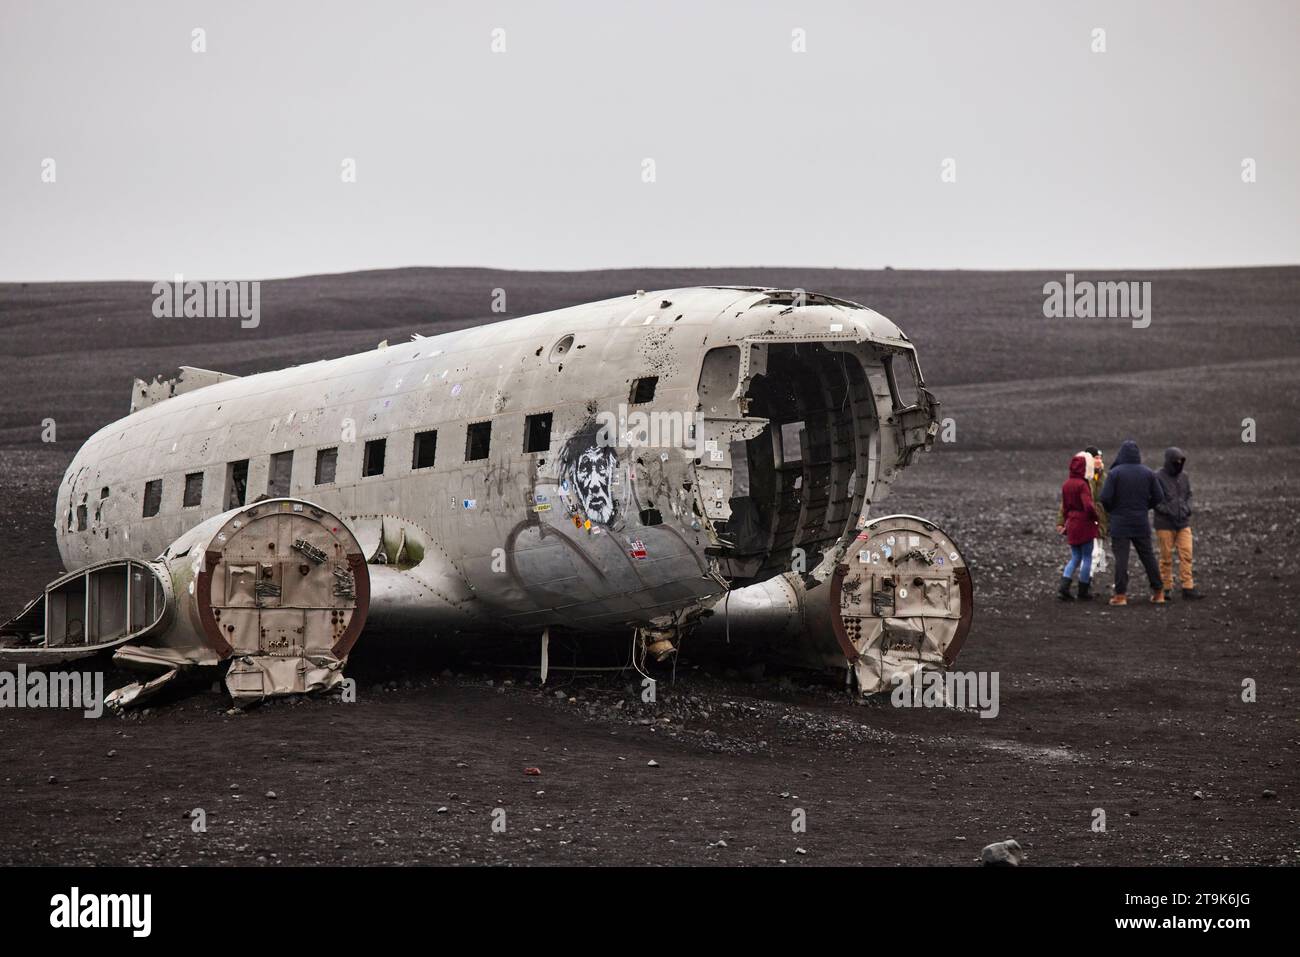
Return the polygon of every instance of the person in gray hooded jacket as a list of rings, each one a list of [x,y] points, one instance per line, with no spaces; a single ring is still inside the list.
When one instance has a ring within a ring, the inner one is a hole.
[[[1186,454],[1178,447],[1169,447],[1164,454],[1164,466],[1155,473],[1164,494],[1164,500],[1154,506],[1153,519],[1158,548],[1161,579],[1167,588],[1172,588],[1173,556],[1177,550],[1182,598],[1186,600],[1195,600],[1204,597],[1196,591],[1193,575],[1193,539],[1190,521],[1192,513],[1192,492],[1190,480],[1185,468]]]

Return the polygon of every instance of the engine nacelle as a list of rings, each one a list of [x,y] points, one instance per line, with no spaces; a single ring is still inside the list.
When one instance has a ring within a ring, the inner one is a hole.
[[[910,680],[918,670],[951,668],[972,625],[974,589],[967,564],[949,535],[928,520],[906,515],[891,515],[867,521],[827,581],[809,586],[803,576],[791,573],[733,591],[716,602],[693,638],[716,648],[731,645],[792,665],[820,669],[849,667],[858,690],[865,695],[891,690],[902,677]]]
[[[145,686],[134,685],[110,697],[110,704],[126,704],[169,681],[177,669],[229,663],[225,685],[237,701],[330,688],[342,680],[342,665],[364,626],[369,606],[370,581],[362,550],[349,528],[333,514],[310,503],[288,498],[264,500],[217,515],[183,534],[151,562],[126,559],[100,562],[57,579],[17,617],[0,628],[0,663],[54,664],[113,649],[115,663],[165,673]]]

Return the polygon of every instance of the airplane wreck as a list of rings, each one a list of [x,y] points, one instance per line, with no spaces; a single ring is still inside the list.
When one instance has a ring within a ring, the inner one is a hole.
[[[640,656],[666,660],[691,633],[747,644],[777,660],[844,672],[862,694],[888,690],[892,675],[950,665],[971,626],[970,574],[954,542],[932,523],[910,516],[874,516],[899,472],[934,441],[939,404],[925,386],[912,344],[892,322],[865,306],[795,290],[705,286],[633,295],[380,347],[367,352],[244,377],[185,368],[174,380],[135,381],[129,415],[100,429],[77,452],[59,489],[54,522],[65,573],[0,630],[0,665],[50,665],[103,653],[147,678],[115,693],[119,707],[143,700],[186,670],[216,668],[237,703],[335,688],[352,646],[401,632],[434,643],[447,636],[510,635],[542,644],[556,633],[592,642],[632,639]]]

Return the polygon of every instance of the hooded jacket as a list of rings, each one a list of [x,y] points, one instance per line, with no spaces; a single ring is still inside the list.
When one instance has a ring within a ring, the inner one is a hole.
[[[1164,493],[1160,482],[1153,471],[1141,463],[1141,456],[1136,442],[1130,439],[1123,442],[1103,486],[1100,499],[1109,516],[1109,528],[1112,537],[1144,538],[1150,536],[1148,511],[1164,501]]]
[[[1189,526],[1192,511],[1190,479],[1185,471],[1185,453],[1177,447],[1171,447],[1165,450],[1164,465],[1156,474],[1164,496],[1164,501],[1154,507],[1154,524],[1156,529],[1177,531]]]
[[[1098,519],[1098,537],[1103,538],[1108,537],[1108,516],[1099,499],[1100,493],[1106,472],[1104,463],[1099,455],[1095,457],[1085,450],[1074,454],[1085,457],[1086,468],[1085,477],[1088,481],[1095,511]],[[1065,513],[1062,505],[1058,505],[1055,525],[1064,527],[1065,521]]]
[[[1095,539],[1098,534],[1098,516],[1094,506],[1090,485],[1086,477],[1088,456],[1076,455],[1071,460],[1069,466],[1070,477],[1062,484],[1062,509],[1067,540],[1071,546],[1083,545]]]

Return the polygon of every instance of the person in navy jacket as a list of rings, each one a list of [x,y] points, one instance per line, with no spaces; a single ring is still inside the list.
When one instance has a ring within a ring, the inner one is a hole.
[[[1154,471],[1142,464],[1140,451],[1135,441],[1129,439],[1122,443],[1101,492],[1100,500],[1109,517],[1109,528],[1115,556],[1115,593],[1110,601],[1110,605],[1127,605],[1129,546],[1136,550],[1148,577],[1151,589],[1151,603],[1165,604],[1164,589],[1152,543],[1148,512],[1164,501],[1164,492]]]

